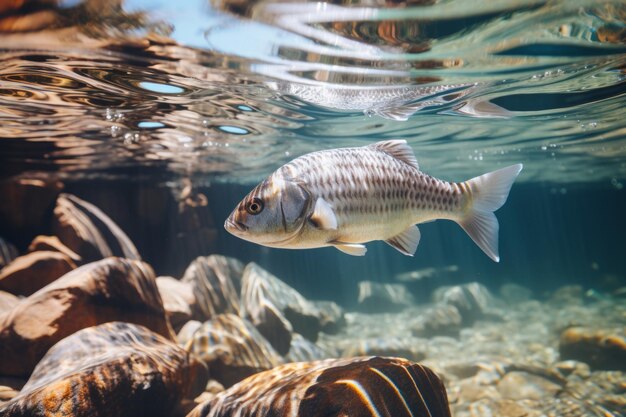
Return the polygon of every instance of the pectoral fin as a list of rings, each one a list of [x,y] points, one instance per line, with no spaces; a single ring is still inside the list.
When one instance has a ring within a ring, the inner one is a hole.
[[[334,212],[332,208],[323,198],[319,197],[316,202],[313,213],[310,218],[310,220],[317,228],[325,230],[337,230],[337,220]]]
[[[338,242],[333,242],[333,246],[339,250],[347,254],[354,256],[364,256],[367,251],[367,249],[364,245],[360,244],[354,244]]]
[[[417,226],[413,225],[408,228],[404,231],[397,235],[389,239],[384,241],[402,253],[408,256],[413,256],[416,250],[420,240],[420,232]]]

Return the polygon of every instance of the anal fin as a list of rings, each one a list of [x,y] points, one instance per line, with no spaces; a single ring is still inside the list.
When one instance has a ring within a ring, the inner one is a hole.
[[[331,242],[332,245],[339,250],[347,254],[354,256],[364,256],[367,251],[367,249],[364,245],[360,244],[356,244],[339,242]]]
[[[385,240],[385,242],[399,251],[405,255],[409,256],[413,256],[416,250],[420,240],[421,235],[419,230],[417,226],[413,225],[408,228],[399,234],[389,239]]]

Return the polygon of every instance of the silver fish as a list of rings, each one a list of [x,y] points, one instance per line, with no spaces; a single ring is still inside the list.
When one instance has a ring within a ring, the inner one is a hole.
[[[462,182],[447,182],[432,177],[420,171],[414,153],[404,140],[389,140],[362,147],[320,151],[301,156],[281,167],[255,188],[243,199],[226,220],[225,227],[229,232],[243,239],[269,247],[300,249],[333,246],[348,254],[362,256],[367,251],[363,243],[381,239],[406,255],[413,256],[420,240],[420,233],[416,224],[441,219],[456,221],[492,260],[499,262],[498,247],[498,221],[493,213],[506,202],[511,186],[523,167],[517,164]]]

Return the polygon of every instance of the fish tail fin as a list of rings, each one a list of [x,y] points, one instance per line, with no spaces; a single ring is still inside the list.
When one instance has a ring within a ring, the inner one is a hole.
[[[513,183],[522,169],[523,164],[517,164],[494,171],[469,180],[465,183],[471,192],[472,202],[465,215],[457,221],[460,225],[485,254],[496,262],[500,261],[498,250],[498,238],[499,224],[494,212],[500,208],[506,201]]]

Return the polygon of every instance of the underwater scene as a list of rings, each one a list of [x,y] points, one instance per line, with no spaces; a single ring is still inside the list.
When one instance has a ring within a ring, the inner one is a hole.
[[[626,417],[626,23],[626,4],[619,0],[178,0],[0,0],[0,416],[335,417]]]

